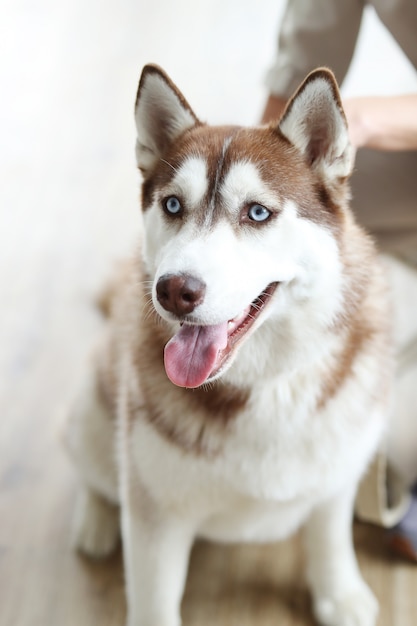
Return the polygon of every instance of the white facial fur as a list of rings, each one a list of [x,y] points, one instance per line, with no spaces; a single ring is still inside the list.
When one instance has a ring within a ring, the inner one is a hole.
[[[167,191],[167,194],[180,195],[184,197],[187,206],[194,207],[198,206],[202,201],[208,189],[208,182],[207,166],[204,160],[196,156],[190,156],[185,160],[177,171],[171,185]]]
[[[263,181],[256,166],[252,163],[248,161],[240,161],[232,165],[229,172],[220,189],[220,195],[232,217],[236,211],[246,203],[255,201],[260,204],[272,209],[280,209],[280,198],[270,191]]]
[[[192,215],[201,212],[201,202],[207,191],[208,185],[206,164],[202,158],[193,157],[186,160],[173,179],[168,188],[161,191],[160,198],[176,193],[187,199],[188,214],[183,223],[174,217],[168,226],[158,201],[145,213],[146,253],[148,268],[154,280],[154,305],[160,315],[169,320],[170,316],[159,304],[155,295],[155,286],[159,278],[165,274],[188,273],[202,280],[207,286],[205,300],[193,311],[193,319],[199,324],[214,324],[237,317],[270,283],[277,281],[281,283],[274,298],[273,306],[269,306],[269,315],[294,315],[293,308],[297,303],[313,314],[315,307],[322,318],[322,323],[327,323],[336,312],[340,303],[340,264],[337,245],[333,237],[322,227],[297,215],[297,207],[285,199],[277,198],[262,180],[256,166],[248,162],[238,162],[231,167],[220,188],[220,196],[226,214],[210,228],[197,227]],[[281,212],[270,224],[239,225],[239,216],[246,203],[254,200]],[[314,301],[321,306],[314,307]]]

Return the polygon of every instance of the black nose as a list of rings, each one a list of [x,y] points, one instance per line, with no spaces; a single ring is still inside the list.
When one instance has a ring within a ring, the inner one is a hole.
[[[202,281],[197,278],[187,274],[173,275],[168,274],[161,277],[158,281],[156,288],[157,299],[163,308],[179,317],[181,317],[192,312],[203,301],[205,294],[206,286]]]

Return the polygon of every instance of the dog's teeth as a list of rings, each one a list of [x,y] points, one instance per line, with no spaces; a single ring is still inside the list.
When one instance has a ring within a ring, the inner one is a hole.
[[[231,320],[229,320],[228,325],[228,333],[230,334],[234,332],[241,324],[245,319],[249,313],[250,307],[248,307],[242,313]]]

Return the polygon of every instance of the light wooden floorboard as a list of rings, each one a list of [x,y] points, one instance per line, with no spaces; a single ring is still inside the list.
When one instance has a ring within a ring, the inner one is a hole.
[[[132,110],[139,70],[146,61],[160,62],[171,72],[203,118],[216,122],[249,122],[257,120],[264,96],[261,79],[274,50],[276,29],[283,1],[265,0],[263,7],[248,0],[177,0],[107,2],[102,0],[3,0],[0,9],[0,163],[1,167],[0,212],[0,626],[121,626],[125,615],[121,552],[107,562],[91,563],[72,552],[70,536],[77,479],[61,444],[62,422],[101,324],[92,306],[93,297],[115,260],[132,250],[138,232],[137,209],[138,182],[133,159],[134,134]],[[302,578],[302,559],[298,539],[281,545],[220,547],[202,543],[193,552],[183,610],[185,626],[219,625],[296,626],[312,624],[308,597]],[[415,626],[417,611],[417,568],[389,560],[380,530],[358,525],[356,535],[361,564],[382,605],[380,626]],[[360,77],[350,82],[356,90]]]

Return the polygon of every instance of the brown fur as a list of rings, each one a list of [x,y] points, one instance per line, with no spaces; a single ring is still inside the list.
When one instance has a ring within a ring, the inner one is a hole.
[[[376,251],[372,241],[354,221],[349,213],[344,213],[344,229],[339,234],[338,240],[341,259],[345,269],[345,282],[343,292],[343,313],[334,320],[334,331],[345,335],[341,350],[332,369],[325,376],[317,406],[320,410],[335,396],[352,374],[356,357],[362,352],[371,351],[378,360],[386,363],[387,367],[383,370],[378,388],[374,390],[375,400],[387,401],[387,395],[390,388],[388,382],[392,377],[391,359],[386,356],[391,354],[391,339],[388,320],[385,314],[385,310],[381,311],[380,306],[381,301],[385,301],[387,287],[382,268],[376,257]]]

